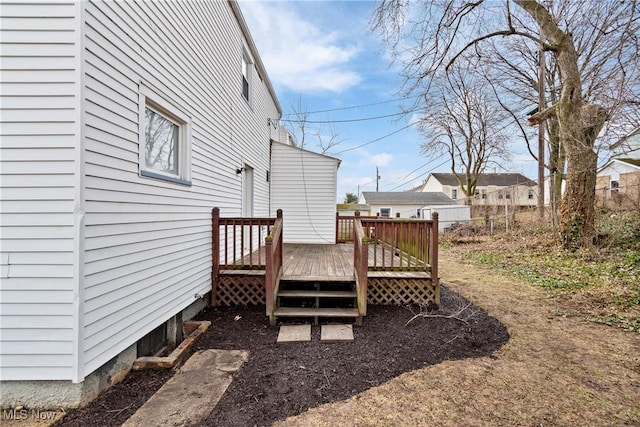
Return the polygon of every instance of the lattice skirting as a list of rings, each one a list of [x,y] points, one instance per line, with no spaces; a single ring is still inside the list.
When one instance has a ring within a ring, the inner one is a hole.
[[[432,303],[440,305],[440,291],[438,283],[434,284],[430,279],[396,278],[368,278],[368,295],[367,304],[392,305],[403,305],[412,304],[427,305]]]
[[[214,292],[213,305],[218,306],[222,305],[226,306],[247,305],[261,305],[265,304],[266,297],[265,292],[265,276],[221,275],[219,278],[219,284]]]

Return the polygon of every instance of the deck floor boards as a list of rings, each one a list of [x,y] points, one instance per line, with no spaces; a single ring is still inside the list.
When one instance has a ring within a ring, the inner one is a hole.
[[[354,277],[353,261],[354,257],[353,250],[353,244],[335,244],[329,245],[284,243],[283,248],[283,275],[289,277],[302,277],[306,276],[321,277]],[[369,245],[369,267],[374,266],[374,256],[377,256],[376,265],[381,266],[407,267],[409,261],[407,257],[403,257],[401,262],[391,249],[378,246],[374,252],[374,245]],[[258,258],[264,264],[264,247],[257,253],[251,254],[254,264]],[[248,263],[249,256],[244,256],[244,261]],[[415,266],[415,260],[410,264]],[[390,272],[390,277],[394,274]]]

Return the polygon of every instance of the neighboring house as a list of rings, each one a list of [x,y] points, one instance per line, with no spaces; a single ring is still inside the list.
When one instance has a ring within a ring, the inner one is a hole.
[[[271,215],[275,216],[277,209],[282,209],[284,218],[283,239],[284,243],[307,243],[330,244],[335,243],[336,213],[337,171],[341,161],[331,157],[274,141],[271,150],[272,161],[271,178]]]
[[[638,127],[623,138],[622,138],[617,142],[609,147],[612,152],[612,158],[623,158],[640,159],[640,127]]]
[[[596,198],[598,206],[617,207],[627,208],[631,207],[640,208],[640,159],[621,158],[611,160],[598,171],[596,181]]]
[[[536,183],[523,175],[518,173],[488,173],[478,175],[476,192],[470,203],[473,206],[480,206],[485,208],[509,205],[515,207],[528,207],[537,205]],[[454,200],[459,200],[459,203],[464,203],[466,196],[453,173],[432,173],[417,191],[428,192],[442,192]],[[476,212],[477,215],[485,212]]]
[[[431,219],[431,215],[435,210],[441,215],[439,218],[439,229],[442,230],[453,223],[463,219],[469,220],[469,208],[464,206],[459,206],[455,205],[452,199],[440,192],[415,192],[408,191],[404,192],[362,192],[360,203],[365,203],[371,208],[371,215],[376,216],[393,218],[398,215],[402,218],[410,218]]]
[[[211,290],[211,209],[218,206],[224,216],[267,216],[270,212],[270,140],[278,139],[281,108],[236,2],[46,2],[33,3],[8,3],[2,6],[2,154],[1,313],[0,374],[3,409],[17,404],[38,408],[74,407],[86,403],[132,364],[137,355],[137,342],[152,332],[179,329],[180,321],[190,318],[205,305],[203,296]]]
[[[596,198],[598,206],[625,208],[633,207],[640,208],[640,126],[611,146],[612,159],[598,170],[596,184]]]

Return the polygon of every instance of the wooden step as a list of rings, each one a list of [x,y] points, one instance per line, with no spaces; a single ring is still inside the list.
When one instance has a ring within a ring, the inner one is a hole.
[[[356,298],[357,296],[356,291],[328,291],[306,290],[280,290],[278,293],[278,297],[283,297],[304,298],[308,297],[335,298]]]
[[[308,308],[286,307],[281,307],[275,310],[275,317],[351,317],[355,318],[359,317],[358,309],[354,308]]]
[[[315,276],[311,275],[299,276],[284,275],[281,277],[281,281],[292,282],[354,282],[354,276]]]

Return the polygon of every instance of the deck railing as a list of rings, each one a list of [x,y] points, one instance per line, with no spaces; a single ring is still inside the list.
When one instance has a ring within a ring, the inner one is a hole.
[[[354,222],[355,216],[342,216],[338,213],[336,213],[336,235],[335,242],[336,244],[343,243],[349,243],[353,241],[354,237]],[[359,211],[355,214],[359,215]]]
[[[357,212],[352,224],[353,231],[354,253],[354,273],[356,281],[356,287],[358,311],[360,316],[366,316],[368,261],[369,251],[368,247],[369,243],[369,239],[366,235],[362,224],[359,220],[359,212]]]
[[[214,208],[212,215],[213,265],[215,274],[221,270],[256,270],[265,269],[264,239],[271,231],[275,223],[275,218],[249,218],[233,217],[221,218],[219,208]]]
[[[274,312],[276,305],[276,301],[280,279],[282,275],[283,265],[283,244],[282,231],[283,229],[282,210],[278,209],[276,219],[270,233],[265,240],[266,248],[266,273],[265,277],[266,293],[266,314],[269,316],[271,324],[275,324],[275,319]]]
[[[431,220],[421,220],[411,219],[362,217],[359,221],[362,225],[365,234],[369,239],[369,247],[373,246],[372,251],[372,262],[367,269],[376,271],[430,271],[432,279],[437,277],[438,214],[434,213]]]

